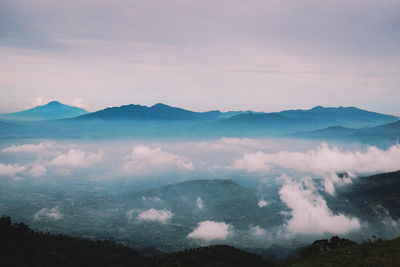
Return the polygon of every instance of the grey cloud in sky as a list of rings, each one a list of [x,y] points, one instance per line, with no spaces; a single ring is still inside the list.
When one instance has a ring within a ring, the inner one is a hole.
[[[5,112],[20,108],[38,97],[56,98],[67,102],[78,97],[95,109],[111,105],[127,104],[127,99],[133,103],[149,104],[160,102],[201,110],[218,108],[225,109],[254,109],[267,111],[317,105],[354,105],[380,111],[397,113],[394,97],[399,97],[400,13],[400,2],[392,0],[284,1],[273,0],[263,1],[138,1],[118,0],[114,1],[84,0],[57,1],[45,0],[14,0],[0,2],[0,51],[2,67],[0,90],[10,92],[0,100]],[[107,92],[116,92],[111,100]]]
[[[173,44],[223,44],[232,40],[248,42],[270,43],[287,46],[295,51],[309,47],[322,46],[328,49],[358,53],[362,51],[375,52],[380,55],[400,50],[395,42],[400,39],[400,3],[396,1],[362,1],[358,0],[346,1],[342,0],[336,1],[224,1],[186,1],[137,1],[117,0],[112,2],[88,0],[82,1],[17,0],[2,4],[2,32],[6,35],[14,35],[35,42],[44,38],[79,38],[128,41],[140,41]]]

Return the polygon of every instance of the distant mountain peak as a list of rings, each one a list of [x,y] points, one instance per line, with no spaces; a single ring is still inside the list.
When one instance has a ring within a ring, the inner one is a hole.
[[[70,106],[62,103],[58,101],[51,101],[46,104],[37,106],[30,109],[25,110],[17,112],[4,114],[0,114],[1,119],[13,120],[32,121],[47,120],[51,120],[69,118],[80,116],[89,113],[85,110],[74,106]]]
[[[50,106],[65,105],[58,101],[51,101],[46,104],[41,106]]]
[[[118,107],[113,107],[97,111],[80,117],[80,119],[99,119],[110,120],[114,119],[118,120],[122,119],[127,120],[193,120],[202,119],[201,114],[191,111],[176,107],[169,106],[162,103],[157,103],[152,106],[144,106],[132,104]]]
[[[326,108],[320,105],[314,107],[310,110],[321,110]]]
[[[152,106],[153,107],[171,107],[171,106],[161,103],[157,103]]]
[[[151,109],[180,109],[182,108],[175,107],[161,103],[158,103],[154,104],[155,105],[148,107]]]
[[[319,105],[317,106],[316,106],[310,109],[311,111],[315,111],[332,110],[360,110],[359,108],[352,106],[347,107],[343,106],[333,107],[326,107]]]

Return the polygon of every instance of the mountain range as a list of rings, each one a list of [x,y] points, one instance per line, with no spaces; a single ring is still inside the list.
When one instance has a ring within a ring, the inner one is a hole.
[[[46,104],[38,106],[27,110],[11,113],[0,114],[0,119],[13,120],[24,120],[28,121],[49,120],[72,118],[83,120],[97,119],[106,120],[185,120],[223,119],[230,122],[249,123],[280,123],[323,122],[332,125],[339,123],[344,124],[356,122],[365,126],[374,126],[395,121],[399,118],[393,116],[364,110],[353,107],[327,107],[317,106],[308,110],[286,110],[272,113],[248,111],[234,111],[222,112],[217,110],[204,112],[197,112],[188,110],[159,103],[152,106],[147,106],[131,104],[118,107],[110,107],[90,113],[83,109],[76,107],[63,104],[57,101],[52,101]]]
[[[193,138],[214,137],[286,137],[332,139],[356,141],[371,143],[378,141],[392,142],[397,139],[400,132],[398,118],[394,116],[364,110],[353,107],[325,107],[319,106],[306,110],[286,110],[272,113],[248,111],[234,111],[222,112],[217,110],[204,112],[197,112],[167,105],[160,103],[151,106],[133,105],[125,105],[118,107],[112,107],[89,113],[82,109],[66,105],[55,101],[28,110],[0,115],[0,137],[94,137],[98,138],[133,137],[181,138],[186,137]]]
[[[132,105],[134,104],[117,107],[111,107],[78,117],[77,119],[126,120],[201,120],[220,119],[232,123],[268,124],[303,123],[321,123],[329,125],[334,125],[338,124],[364,127],[377,125],[396,121],[398,117],[364,110],[353,107],[326,107],[318,106],[308,110],[287,110],[275,113],[269,113],[249,111],[234,111],[224,112],[218,111],[196,112],[159,103],[152,106]]]
[[[78,117],[77,119],[83,119],[87,120],[92,119],[99,119],[107,121],[118,120],[194,120],[201,120],[224,119],[232,117],[241,114],[258,114],[264,112],[244,111],[234,111],[222,112],[217,110],[202,112],[197,112],[184,109],[177,107],[173,107],[162,103],[158,103],[152,106],[146,106],[131,104],[118,107],[111,107]]]

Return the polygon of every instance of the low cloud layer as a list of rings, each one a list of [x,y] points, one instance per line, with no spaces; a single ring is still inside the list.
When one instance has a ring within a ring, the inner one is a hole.
[[[288,177],[284,177],[285,181],[279,193],[281,199],[291,210],[290,218],[287,222],[286,228],[289,232],[305,234],[323,234],[327,233],[334,234],[345,234],[351,231],[360,229],[361,225],[360,221],[356,218],[349,217],[343,214],[335,214],[330,210],[322,196],[317,193],[310,179],[305,179],[301,182],[297,182]]]
[[[78,149],[71,149],[65,154],[61,154],[59,155],[51,161],[51,165],[63,167],[77,168],[81,167],[85,167],[95,163],[97,163],[101,161],[103,157],[103,152],[99,151],[98,153],[91,153]]]
[[[223,138],[218,140],[208,140],[180,142],[156,142],[152,140],[112,140],[83,142],[51,141],[51,147],[42,142],[23,147],[11,146],[15,151],[4,151],[5,145],[0,148],[0,179],[7,205],[0,205],[5,214],[16,203],[32,203],[29,214],[30,219],[61,227],[68,221],[69,214],[81,222],[86,222],[88,217],[106,225],[115,219],[120,222],[111,227],[115,234],[123,239],[139,229],[153,231],[180,228],[185,237],[180,240],[188,244],[235,243],[242,242],[252,245],[263,246],[286,241],[295,238],[301,241],[331,235],[340,235],[357,238],[372,232],[371,221],[383,221],[383,231],[398,227],[398,219],[382,212],[368,218],[363,216],[351,206],[346,212],[336,213],[328,205],[334,197],[336,186],[353,182],[354,176],[338,176],[337,172],[344,170],[349,174],[363,171],[400,169],[398,153],[399,145],[383,150],[358,144],[334,147],[314,142],[296,140],[286,141],[279,140]],[[219,205],[220,201],[228,201],[217,192],[227,192],[217,188],[216,197],[194,184],[194,192],[182,198],[180,190],[175,191],[174,186],[168,187],[167,194],[146,190],[169,184],[195,179],[232,179],[240,186],[250,188],[248,202],[241,203],[246,206],[243,213],[236,211],[234,206]],[[250,161],[257,155],[259,160],[256,171],[239,171],[231,166],[245,159]],[[25,192],[35,193],[26,199],[19,197]],[[348,170],[347,160],[357,166]],[[147,192],[134,198],[128,197],[143,191]],[[180,204],[173,199],[186,203],[180,212]],[[246,216],[239,224],[236,220],[239,216]],[[12,192],[6,192],[12,185],[16,185]],[[20,210],[17,215],[24,216],[24,210]],[[290,177],[280,178],[286,172]],[[168,231],[162,233],[163,237],[168,235]],[[326,193],[333,195],[325,199]],[[228,210],[219,213],[220,208]]]
[[[203,209],[204,207],[204,203],[201,197],[198,197],[196,200],[196,205],[198,209]]]
[[[54,146],[50,143],[41,143],[37,144],[32,144],[16,145],[12,145],[2,149],[1,151],[3,152],[20,153],[35,153],[47,151],[47,150],[52,148]]]
[[[126,161],[123,167],[124,170],[129,173],[134,173],[138,172],[140,173],[149,171],[155,168],[159,168],[164,169],[172,168],[182,170],[193,170],[195,169],[194,165],[190,162],[186,160],[181,156],[176,154],[169,153],[165,151],[158,147],[157,148],[153,148],[146,146],[135,146],[132,150],[131,154],[127,156]]]
[[[43,165],[39,163],[36,163],[30,168],[28,172],[31,176],[35,177],[39,177],[45,175],[47,172],[47,168]]]
[[[0,176],[10,177],[17,180],[23,179],[18,175],[28,175],[34,177],[39,177],[47,173],[47,169],[44,165],[39,162],[37,162],[37,163],[25,165],[15,164],[4,164],[0,163]]]
[[[229,235],[233,234],[233,226],[229,225],[224,222],[219,222],[211,221],[207,220],[207,221],[200,222],[193,232],[191,232],[188,236],[188,238],[204,240],[205,241],[219,240],[223,240],[227,239]]]
[[[141,212],[138,215],[138,219],[144,221],[152,221],[156,222],[165,223],[174,216],[174,214],[168,210],[159,210],[152,208],[151,209]]]
[[[10,161],[10,159],[16,159],[19,163],[0,163],[0,176],[7,176],[13,178],[23,179],[25,177],[41,177],[50,172],[56,175],[61,174],[70,174],[75,169],[92,167],[91,166],[102,161],[104,154],[102,151],[96,152],[89,152],[76,147],[79,145],[73,144],[37,143],[37,144],[11,145],[0,150],[3,156],[3,160]],[[20,155],[22,154],[31,154],[29,155]]]
[[[345,151],[337,147],[330,147],[324,142],[321,146],[306,152],[295,152],[283,151],[269,154],[260,151],[253,153],[247,153],[240,159],[235,161],[229,168],[252,172],[268,172],[274,167],[279,167],[298,171],[309,172],[318,175],[325,175],[330,173],[341,172],[369,173],[374,172],[385,172],[398,170],[400,167],[400,144],[395,145],[386,150],[383,150],[372,146],[368,147],[366,151]]]
[[[20,173],[21,173],[26,170],[26,167],[18,164],[4,164],[0,163],[0,176],[14,176]]]

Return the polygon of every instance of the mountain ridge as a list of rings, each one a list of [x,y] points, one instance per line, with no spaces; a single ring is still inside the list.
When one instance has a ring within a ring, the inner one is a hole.
[[[200,119],[198,113],[188,110],[176,107],[169,106],[161,103],[158,103],[152,106],[146,106],[135,104],[123,105],[119,107],[111,107],[77,117],[76,119],[86,120],[89,119],[97,119],[110,120],[114,119],[119,120],[123,119],[128,120],[138,119],[139,120],[152,119],[167,120],[165,119],[186,120],[193,120]]]
[[[229,122],[262,122],[271,120],[284,123],[287,122],[291,123],[294,122],[300,123],[305,122],[310,122],[314,120],[324,121],[333,125],[339,122],[346,122],[351,123],[355,121],[359,121],[368,126],[377,125],[387,122],[393,122],[399,119],[395,116],[364,110],[354,107],[325,107],[319,106],[306,110],[301,109],[293,110],[285,110],[277,112],[255,112],[250,110],[244,111],[231,111],[223,112],[216,110],[202,112],[198,112],[171,106],[162,103],[158,103],[152,106],[146,106],[134,104],[124,105],[117,107],[110,107],[77,117],[76,119],[88,119],[117,120],[125,119],[132,120],[146,120],[150,119],[163,120],[193,120],[216,119],[225,120]]]
[[[291,135],[295,137],[301,137],[301,133],[322,130],[332,126],[338,126],[356,130],[347,130],[350,134],[355,133],[354,140],[361,140],[373,143],[381,138],[394,141],[390,133],[388,135],[383,128],[370,129],[370,128],[392,123],[388,128],[397,128],[398,117],[364,110],[353,107],[327,107],[318,106],[308,110],[290,110],[266,113],[250,111],[232,111],[222,112],[217,110],[202,112],[198,112],[171,106],[160,103],[150,106],[131,104],[118,107],[111,107],[94,112],[81,115],[71,114],[62,116],[56,120],[55,115],[60,117],[56,107],[65,106],[57,102],[51,102],[45,107],[49,110],[46,118],[40,118],[46,121],[33,121],[39,119],[23,116],[27,122],[17,116],[17,119],[0,117],[4,121],[8,121],[19,125],[4,125],[0,129],[0,136],[9,137],[62,137],[121,138],[131,137],[140,138],[198,138],[211,137],[215,138],[224,137],[287,137]],[[334,133],[330,138],[334,139],[337,134],[339,140],[345,134],[343,129],[338,134]],[[34,109],[44,109],[40,105]],[[54,106],[57,111],[50,112]],[[382,130],[378,135],[378,129]]]
[[[330,139],[352,141],[360,141],[368,143],[378,140],[382,142],[385,141],[392,143],[396,141],[398,142],[400,137],[400,120],[384,124],[372,127],[359,128],[359,129],[340,126],[330,126],[326,128],[320,129],[314,131],[296,132],[298,133],[289,134],[288,137],[311,139]]]

